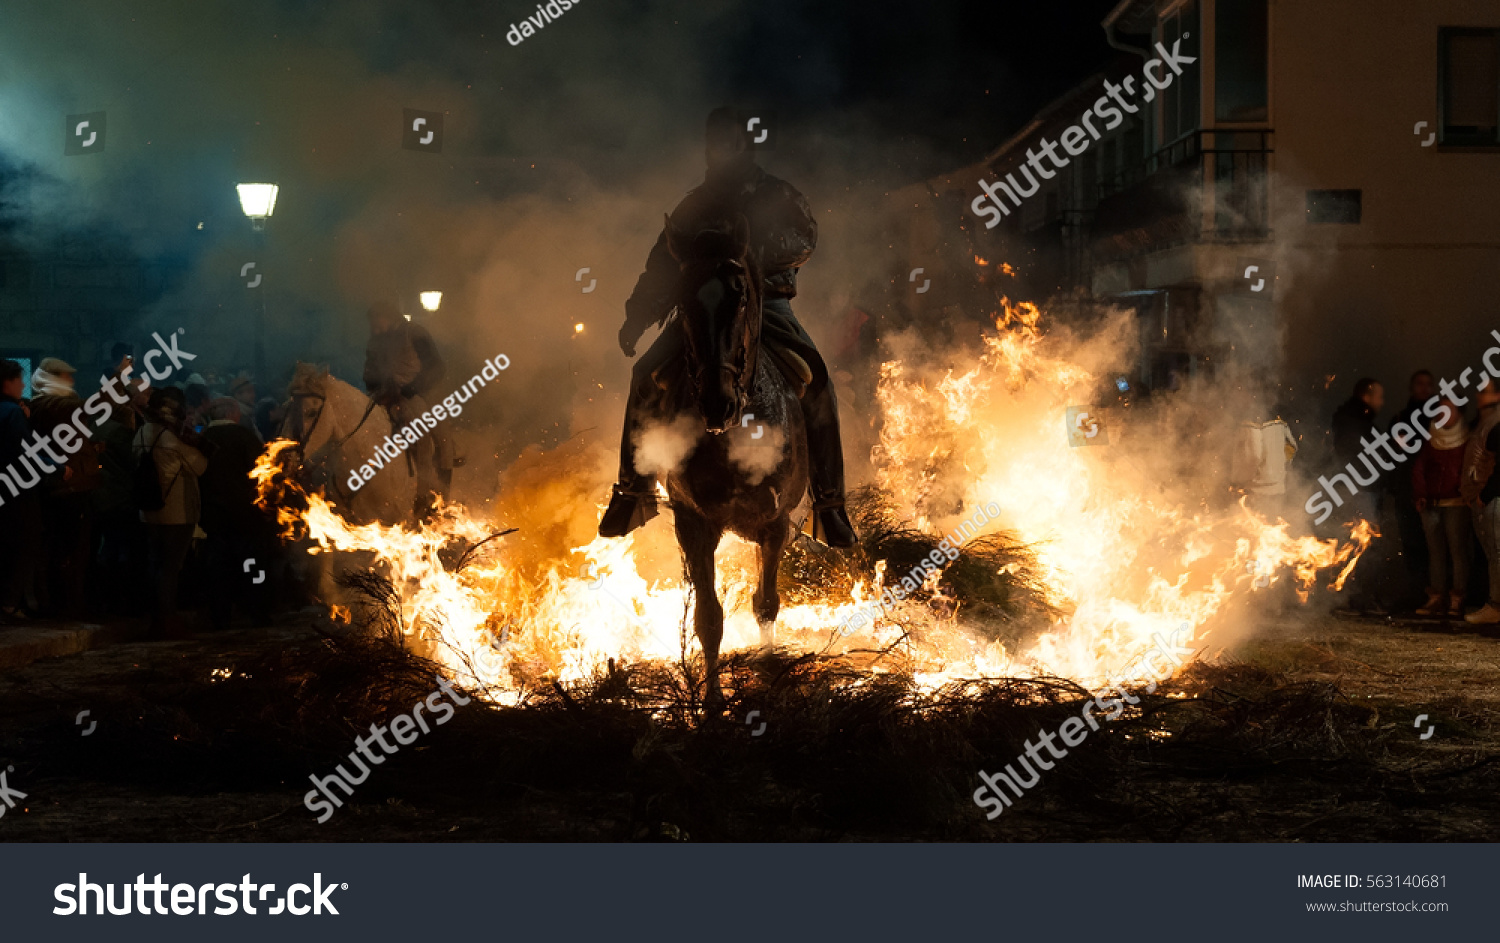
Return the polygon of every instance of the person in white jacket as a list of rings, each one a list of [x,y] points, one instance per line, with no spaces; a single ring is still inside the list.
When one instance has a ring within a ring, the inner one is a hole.
[[[1279,418],[1248,420],[1242,423],[1237,432],[1234,463],[1236,483],[1249,495],[1248,505],[1272,521],[1284,516],[1287,468],[1298,447],[1288,425]]]
[[[148,559],[154,588],[153,635],[171,638],[186,635],[177,612],[178,582],[200,517],[198,478],[207,468],[206,455],[187,441],[194,438],[185,429],[186,406],[183,392],[170,386],[154,389],[146,410],[147,420],[137,432],[133,441],[133,455],[155,462],[163,503],[161,509],[140,511],[148,536]]]

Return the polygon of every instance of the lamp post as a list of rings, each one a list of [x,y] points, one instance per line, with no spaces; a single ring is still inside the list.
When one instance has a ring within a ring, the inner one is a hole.
[[[256,183],[243,183],[236,186],[243,214],[251,220],[252,230],[261,234],[259,238],[260,254],[264,260],[264,233],[266,220],[272,216],[279,189],[276,184]],[[257,383],[266,383],[264,341],[266,317],[265,312],[265,287],[260,287],[260,304],[254,332],[254,371]]]

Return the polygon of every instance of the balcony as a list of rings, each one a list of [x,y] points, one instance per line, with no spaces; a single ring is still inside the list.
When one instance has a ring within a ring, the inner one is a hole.
[[[1267,177],[1272,146],[1272,131],[1205,131],[1194,131],[1122,173],[1101,179],[1093,230],[1095,261],[1113,261],[1183,243],[1257,241],[1270,238]]]

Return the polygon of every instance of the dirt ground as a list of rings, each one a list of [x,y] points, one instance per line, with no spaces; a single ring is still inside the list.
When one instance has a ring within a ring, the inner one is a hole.
[[[189,641],[118,644],[0,672],[0,768],[26,797],[0,817],[0,839],[11,841],[1023,840],[1488,841],[1500,833],[1500,640],[1438,623],[1420,624],[1300,614],[1274,621],[1216,666],[1195,667],[1072,751],[1034,790],[993,822],[971,800],[979,769],[997,770],[1020,753],[1022,740],[1077,713],[1082,693],[1063,684],[1046,689],[970,685],[924,700],[898,679],[850,686],[847,665],[785,657],[771,670],[732,663],[730,719],[704,722],[691,712],[643,706],[670,671],[620,670],[586,690],[548,695],[523,708],[491,708],[477,701],[382,764],[325,825],[302,804],[310,773],[330,774],[370,721],[387,719],[436,689],[422,666],[391,666],[332,646],[306,615],[273,628],[201,635]],[[742,721],[750,709],[761,709],[767,727],[757,738]]]

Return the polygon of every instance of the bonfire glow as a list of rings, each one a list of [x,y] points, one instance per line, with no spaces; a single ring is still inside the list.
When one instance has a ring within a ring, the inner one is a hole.
[[[874,652],[897,650],[924,690],[963,678],[1061,676],[1096,689],[1177,625],[1190,624],[1195,650],[1222,623],[1231,600],[1290,578],[1303,601],[1324,570],[1333,588],[1340,588],[1373,534],[1368,522],[1356,522],[1346,542],[1294,535],[1286,522],[1268,522],[1240,502],[1215,508],[1161,488],[1161,468],[1141,468],[1150,455],[1132,447],[1129,427],[1119,448],[1070,447],[1063,416],[1109,368],[1050,350],[1035,305],[1006,303],[982,349],[963,365],[934,370],[897,360],[883,364],[878,391],[883,427],[875,458],[877,484],[919,530],[942,536],[979,507],[997,503],[1003,512],[977,535],[1006,534],[1028,548],[1049,615],[1009,650],[992,626],[962,614],[937,577],[926,580],[930,602],[912,598],[871,611],[885,589],[884,561],[846,590],[800,591],[797,604],[782,602],[776,643],[796,651],[847,653],[878,671]],[[607,660],[678,659],[695,645],[686,590],[680,577],[646,578],[639,564],[672,544],[668,514],[621,540],[594,539],[563,554],[542,552],[519,520],[475,520],[460,506],[447,506],[419,529],[347,522],[320,493],[304,494],[276,471],[291,442],[273,442],[254,474],[265,505],[275,506],[285,534],[327,551],[353,553],[353,569],[374,565],[400,593],[398,630],[416,650],[445,664],[457,680],[501,702],[516,702],[541,683],[577,681],[603,669]],[[760,644],[749,603],[757,569],[754,547],[730,536],[718,552],[719,591],[726,610],[725,652]],[[876,612],[873,622],[846,636],[839,622],[861,610]],[[577,493],[601,494],[597,481],[580,481]],[[522,528],[516,539],[490,536],[511,525]],[[350,611],[333,604],[334,618],[350,622]],[[588,476],[564,461],[560,475]]]

